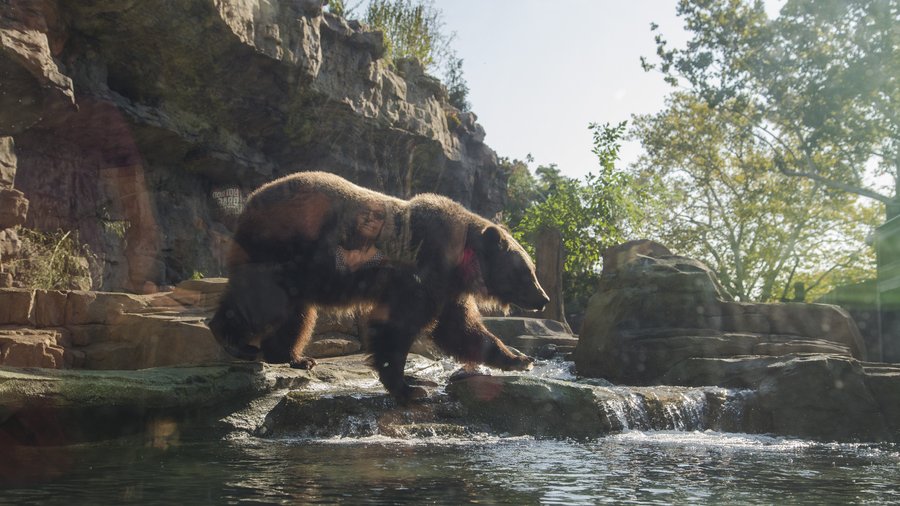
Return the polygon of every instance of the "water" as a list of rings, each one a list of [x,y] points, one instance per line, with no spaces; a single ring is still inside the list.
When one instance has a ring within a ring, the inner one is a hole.
[[[900,445],[835,444],[706,430],[709,426],[728,431],[740,426],[743,392],[723,389],[631,388],[612,386],[599,382],[608,394],[603,405],[611,421],[618,421],[617,434],[583,441],[506,437],[468,432],[426,436],[417,431],[398,438],[385,436],[374,422],[342,429],[341,436],[310,438],[287,437],[257,438],[240,431],[229,434],[179,434],[178,427],[161,425],[149,436],[103,443],[51,448],[16,449],[14,454],[0,454],[0,505],[193,504],[466,504],[807,504],[900,503]],[[570,362],[543,362],[527,374],[549,379],[575,380]],[[426,363],[428,376],[444,384],[458,363]]]
[[[201,441],[186,441],[166,447],[135,446],[133,441],[75,446],[18,456],[17,470],[5,469],[0,504],[306,504],[315,503],[394,504],[398,503],[561,504],[631,503],[638,504],[704,503],[755,504],[900,503],[900,448],[889,445],[828,444],[752,435],[677,431],[647,432],[629,431],[587,442],[487,436],[397,439],[383,437],[308,439],[261,439],[247,436]]]

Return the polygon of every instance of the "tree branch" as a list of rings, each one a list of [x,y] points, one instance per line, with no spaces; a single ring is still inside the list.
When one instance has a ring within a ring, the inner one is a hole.
[[[869,198],[885,204],[891,204],[895,199],[869,189],[833,180],[814,172],[793,170],[788,168],[780,156],[776,156],[775,164],[779,171],[785,175],[793,177],[800,177],[807,178],[829,188],[839,190]]]

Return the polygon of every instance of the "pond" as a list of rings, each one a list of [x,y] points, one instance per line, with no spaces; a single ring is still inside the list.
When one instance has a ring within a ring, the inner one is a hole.
[[[884,503],[900,501],[900,449],[895,445],[830,444],[765,436],[711,432],[626,432],[588,441],[541,440],[521,437],[480,436],[461,438],[430,437],[394,439],[384,437],[305,439],[263,439],[242,435],[221,438],[202,438],[162,448],[137,445],[132,441],[74,446],[52,450],[36,450],[12,476],[6,474],[0,493],[0,504],[238,504],[307,504],[312,503],[393,504],[399,503],[560,504],[630,503],[637,504],[707,503]]]

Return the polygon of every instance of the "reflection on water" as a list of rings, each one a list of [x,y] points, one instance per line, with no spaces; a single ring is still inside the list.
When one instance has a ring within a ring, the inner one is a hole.
[[[900,502],[900,453],[896,446],[824,444],[759,436],[705,432],[628,432],[588,442],[575,442],[487,436],[463,439],[421,438],[400,440],[383,437],[306,440],[267,440],[241,436],[225,440],[187,443],[166,449],[115,444],[89,445],[33,455],[34,467],[54,467],[50,476],[31,475],[32,483],[6,483],[0,491],[0,504],[200,504],[395,503],[570,504],[602,502],[656,504],[711,502],[745,503]],[[66,467],[52,466],[63,461]]]

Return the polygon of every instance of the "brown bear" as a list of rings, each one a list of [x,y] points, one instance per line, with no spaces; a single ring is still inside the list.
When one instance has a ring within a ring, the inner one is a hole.
[[[425,193],[406,201],[361,188],[338,176],[322,172],[302,172],[266,184],[251,194],[239,219],[228,263],[229,284],[209,328],[232,356],[254,360],[261,350],[265,362],[290,363],[293,367],[310,368],[316,363],[302,354],[314,328],[317,307],[366,310],[371,362],[385,388],[401,403],[421,395],[423,390],[406,384],[403,373],[409,349],[417,335],[428,331],[440,349],[463,362],[484,364],[506,370],[524,370],[531,367],[531,358],[511,351],[483,326],[478,306],[506,306],[512,303],[524,309],[541,310],[549,300],[537,281],[531,258],[508,232],[446,197]]]

